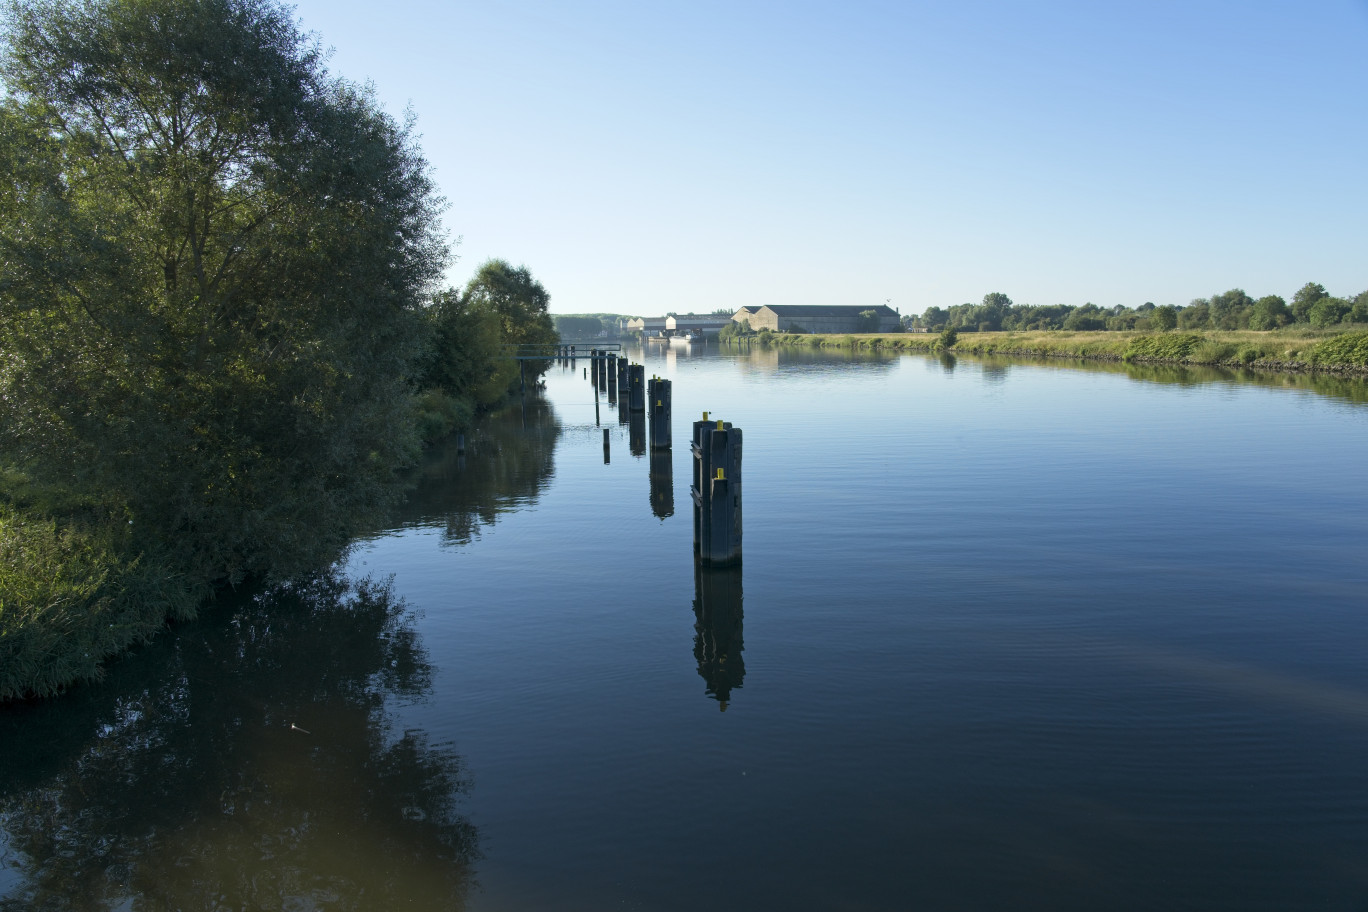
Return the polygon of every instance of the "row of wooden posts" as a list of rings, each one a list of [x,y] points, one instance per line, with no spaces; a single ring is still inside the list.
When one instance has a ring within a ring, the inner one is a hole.
[[[742,553],[742,430],[725,421],[713,420],[705,411],[702,420],[693,422],[690,444],[693,466],[690,489],[693,506],[694,551],[702,564],[718,566],[739,564]],[[672,435],[672,381],[657,377],[645,380],[645,365],[633,364],[615,352],[592,349],[584,373],[595,388],[596,422],[599,414],[599,392],[607,392],[610,403],[617,402],[628,417],[634,437],[639,426],[635,415],[643,414],[651,451],[652,505],[658,516],[673,513],[673,494],[668,495],[668,512],[663,512],[665,497],[660,493],[661,482],[672,492],[671,467]],[[560,356],[573,367],[578,354],[573,346],[564,346]],[[604,463],[610,462],[609,429],[604,429]]]

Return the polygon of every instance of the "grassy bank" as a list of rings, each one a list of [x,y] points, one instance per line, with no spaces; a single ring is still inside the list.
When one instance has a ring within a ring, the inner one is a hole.
[[[1368,332],[1355,328],[1348,331],[1322,330],[1302,327],[1268,331],[1077,332],[1062,331],[961,333],[951,339],[928,333],[838,335],[758,334],[732,344],[909,351],[945,351],[975,355],[1018,355],[1053,358],[1243,367],[1279,370],[1368,373]]]

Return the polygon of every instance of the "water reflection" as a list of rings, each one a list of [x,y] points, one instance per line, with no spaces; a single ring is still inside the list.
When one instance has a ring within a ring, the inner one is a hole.
[[[706,681],[705,692],[718,702],[720,711],[726,711],[732,689],[741,689],[745,672],[743,656],[743,592],[741,567],[708,567],[695,562],[695,597],[693,606],[696,619],[694,649],[699,675]]]
[[[1271,372],[1248,368],[1234,368],[1204,365],[1157,364],[1050,358],[986,356],[981,358],[985,375],[991,370],[1002,371],[1013,365],[1029,364],[1065,370],[1123,374],[1134,380],[1187,387],[1224,383],[1306,391],[1353,403],[1368,403],[1368,378],[1327,373]]]
[[[674,501],[672,467],[672,451],[668,448],[656,448],[651,450],[649,464],[650,502],[653,515],[663,519],[672,516],[674,512]]]
[[[740,369],[748,373],[771,374],[795,374],[828,373],[835,369],[844,373],[852,369],[880,371],[889,371],[899,362],[900,354],[883,350],[867,349],[844,349],[786,345],[767,347],[752,345],[748,347],[726,349],[725,353],[731,357]]]
[[[430,687],[431,669],[406,611],[382,588],[325,577],[239,601],[229,622],[219,613],[114,666],[108,681],[53,703],[14,708],[0,714],[0,827],[9,846],[8,870],[0,873],[0,908],[8,910],[461,908],[477,855],[477,831],[456,809],[469,784],[458,756],[418,731],[394,731],[386,711],[391,700],[420,698]]]
[[[639,458],[645,455],[646,445],[646,420],[644,412],[632,411],[629,416],[629,449],[632,456]]]
[[[1011,365],[1007,363],[995,361],[985,361],[981,366],[981,378],[986,383],[996,385],[1006,383]]]
[[[414,476],[415,490],[396,513],[397,525],[443,525],[448,542],[464,545],[479,535],[481,527],[494,523],[500,514],[538,498],[554,476],[554,451],[562,429],[551,405],[541,397],[529,397],[524,405],[487,416],[466,434],[467,450],[463,457],[453,439],[433,447]]]

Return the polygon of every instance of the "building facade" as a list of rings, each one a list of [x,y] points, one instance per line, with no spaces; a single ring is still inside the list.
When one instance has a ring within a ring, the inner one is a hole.
[[[696,332],[707,337],[716,337],[722,329],[732,322],[733,317],[729,315],[709,314],[705,315],[693,314],[686,314],[666,317],[666,333],[673,336]]]
[[[667,318],[663,317],[655,318],[635,318],[626,322],[626,330],[630,332],[639,332],[646,336],[660,336],[665,332]]]
[[[831,333],[886,333],[903,331],[898,312],[887,306],[867,307],[856,305],[811,306],[805,305],[768,305],[757,308],[743,307],[730,318],[735,322],[747,321],[751,329],[757,331],[765,329],[775,332]]]

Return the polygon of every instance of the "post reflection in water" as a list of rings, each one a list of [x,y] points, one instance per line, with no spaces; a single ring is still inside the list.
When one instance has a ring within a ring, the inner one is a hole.
[[[632,456],[638,458],[644,456],[646,451],[646,420],[644,412],[631,411],[629,415],[629,449]]]
[[[326,575],[219,606],[211,617],[153,645],[143,656],[114,665],[106,682],[54,702],[0,712],[0,848],[0,910],[387,908],[460,909],[478,856],[476,830],[458,811],[459,796],[470,786],[460,757],[416,730],[395,731],[388,720],[390,701],[421,699],[431,688],[432,671],[408,612],[386,589]]]
[[[674,512],[674,503],[672,465],[672,451],[666,448],[651,449],[649,463],[650,503],[653,515],[662,519],[672,516]]]
[[[706,693],[718,702],[720,711],[726,711],[732,690],[741,688],[745,672],[743,656],[743,591],[741,566],[717,567],[704,566],[695,560],[695,599],[693,605],[696,619],[694,649],[699,675],[704,678]]]

